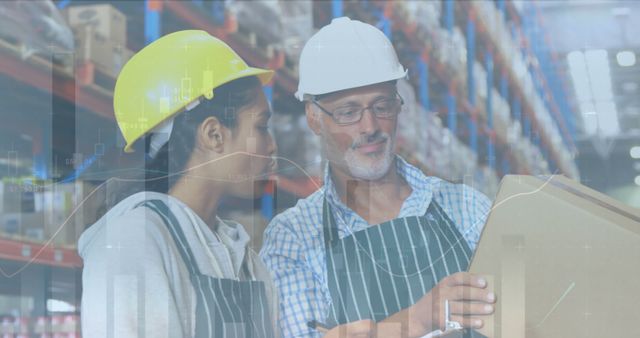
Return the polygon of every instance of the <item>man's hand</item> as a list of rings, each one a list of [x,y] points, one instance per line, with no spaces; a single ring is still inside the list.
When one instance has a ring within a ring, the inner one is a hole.
[[[325,334],[324,338],[363,338],[376,337],[375,333],[376,325],[374,321],[370,320],[362,320],[340,325],[335,327]]]
[[[411,326],[423,332],[416,332],[418,336],[440,329],[444,331],[445,327],[445,301],[449,300],[450,320],[460,323],[463,327],[477,329],[482,327],[487,316],[493,314],[496,295],[487,289],[488,284],[485,278],[465,272],[461,272],[449,276],[440,281],[435,287],[415,304],[409,308],[409,328],[411,336]]]

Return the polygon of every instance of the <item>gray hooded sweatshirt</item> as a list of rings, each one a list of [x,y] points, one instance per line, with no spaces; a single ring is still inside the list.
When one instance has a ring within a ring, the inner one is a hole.
[[[277,297],[270,274],[256,253],[247,247],[249,236],[241,225],[232,221],[218,219],[215,234],[184,202],[165,194],[150,192],[142,192],[133,195],[120,202],[83,233],[78,244],[78,251],[84,262],[81,309],[82,336],[95,338],[108,337],[126,338],[131,337],[177,338],[194,336],[196,299],[187,268],[169,232],[159,215],[147,207],[134,207],[145,200],[159,199],[165,202],[178,220],[193,253],[199,269],[203,274],[215,277],[245,280],[254,278],[265,282],[271,311],[272,325],[277,329]],[[205,245],[210,249],[208,254]]]

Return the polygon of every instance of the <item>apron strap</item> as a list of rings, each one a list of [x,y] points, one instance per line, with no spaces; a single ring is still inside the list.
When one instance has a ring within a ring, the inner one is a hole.
[[[333,213],[330,205],[325,196],[323,203],[323,230],[325,247],[329,246],[332,241],[339,239],[339,234]]]
[[[160,216],[172,237],[181,256],[191,275],[201,275],[194,255],[183,232],[179,222],[175,216],[164,201],[160,200],[149,200],[137,205],[149,208]]]
[[[451,218],[444,210],[439,203],[436,202],[433,198],[425,215],[425,216],[431,212],[438,214],[449,226],[444,228],[454,233],[454,237],[460,236],[460,245],[463,250],[468,257],[472,257],[473,253],[467,241],[463,232],[459,230],[455,222]]]

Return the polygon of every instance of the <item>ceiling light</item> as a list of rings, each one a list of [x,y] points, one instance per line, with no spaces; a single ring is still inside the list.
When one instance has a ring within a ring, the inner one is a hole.
[[[630,51],[621,51],[617,53],[616,57],[618,64],[622,67],[629,67],[635,65],[636,61],[636,57],[634,52]]]
[[[588,75],[585,60],[584,53],[580,51],[573,51],[568,54],[567,59],[569,64],[570,72],[571,77],[575,88],[578,101],[590,101],[592,98]]]
[[[611,100],[613,96],[608,55],[607,51],[601,49],[599,50],[589,50],[584,53],[588,71],[592,92],[592,94],[596,100]]]
[[[640,186],[640,176],[636,176],[634,181],[636,185]]]
[[[630,154],[631,158],[636,159],[640,159],[640,146],[635,146],[630,149]]]

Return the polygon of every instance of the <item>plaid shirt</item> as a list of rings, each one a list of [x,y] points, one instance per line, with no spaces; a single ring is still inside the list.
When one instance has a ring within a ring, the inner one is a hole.
[[[261,257],[272,272],[280,296],[280,321],[281,331],[284,337],[320,337],[319,333],[306,327],[309,320],[325,321],[331,302],[328,286],[322,225],[323,199],[325,195],[333,210],[339,233],[341,238],[370,226],[367,222],[343,203],[337,194],[327,166],[325,170],[323,187],[306,198],[299,200],[295,206],[276,216],[269,225],[266,231]],[[431,201],[435,199],[454,222],[468,243],[471,249],[475,249],[491,206],[491,201],[483,194],[466,185],[453,184],[434,177],[427,177],[418,169],[410,165],[398,156],[396,160],[397,171],[407,182],[412,189],[410,196],[404,202],[397,218],[424,215]]]

